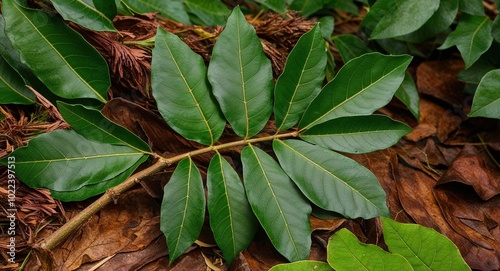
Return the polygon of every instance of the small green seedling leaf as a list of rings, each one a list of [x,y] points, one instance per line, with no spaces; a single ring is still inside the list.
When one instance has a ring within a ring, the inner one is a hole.
[[[415,224],[405,224],[394,221],[388,218],[382,218],[382,222],[385,242],[392,253],[396,253],[404,257],[412,266],[414,270],[431,270],[435,271],[446,270],[471,270],[462,258],[458,249],[449,239],[432,229]]]
[[[154,12],[160,12],[161,16],[169,18],[181,23],[186,24],[191,24],[188,14],[183,5],[184,0],[171,0],[167,1],[161,0],[122,0],[126,5],[133,10],[141,13]]]
[[[243,149],[241,156],[243,165],[243,171],[246,194],[253,211],[276,249],[290,261],[295,261],[307,259],[310,253],[311,239],[311,232],[309,218],[311,211],[311,207],[307,201],[287,175],[275,160],[265,152],[253,146],[249,145]]]
[[[344,117],[330,120],[321,124],[314,126],[301,134],[301,138],[309,142],[334,150],[349,153],[364,153],[371,152],[387,148],[397,143],[400,138],[412,131],[410,127],[401,122],[393,120],[386,116],[380,115],[373,115],[369,116],[358,116]]]
[[[469,114],[470,117],[482,117],[495,118],[500,119],[500,91],[499,87],[500,81],[500,69],[489,71],[484,77],[483,77],[479,84],[474,97],[471,110]]]
[[[304,111],[312,100],[316,97],[320,90],[325,76],[326,58],[325,44],[318,24],[314,28],[302,36],[288,56],[284,71],[278,79],[275,88],[275,100],[274,109],[276,124],[278,130],[286,130],[297,124]]]
[[[65,121],[69,123],[74,130],[89,140],[116,145],[123,145],[144,153],[151,153],[151,149],[149,148],[148,144],[125,128],[114,123],[108,119],[97,110],[86,107],[82,105],[73,105],[58,101],[58,108]]]
[[[440,1],[432,0],[421,0],[417,1],[411,0],[397,0],[396,2],[393,0],[378,0],[372,8],[370,12],[379,12],[379,6],[389,6],[389,12],[385,13],[373,30],[371,37],[373,39],[380,39],[391,38],[408,34],[417,30],[427,22],[439,8]]]
[[[105,182],[116,177],[132,167],[146,155],[142,152],[129,147],[95,142],[86,139],[72,130],[58,130],[51,132],[45,133],[29,141],[28,145],[17,149],[7,157],[16,157],[16,176],[25,183],[31,187],[46,188],[61,192],[78,190],[84,186]],[[6,157],[1,163],[6,164]]]
[[[272,112],[272,98],[273,80],[271,63],[266,57],[259,39],[254,28],[247,22],[239,7],[235,7],[229,18],[225,28],[218,38],[213,50],[212,58],[208,70],[208,78],[213,87],[213,92],[220,105],[225,116],[238,136],[249,138],[261,131],[266,124]]]
[[[208,204],[208,209],[210,216],[210,226],[214,234],[214,237],[226,260],[230,265],[242,250],[246,249],[254,237],[257,227],[257,221],[247,200],[244,187],[237,173],[225,159],[219,153],[212,158],[209,166],[207,176]]]
[[[400,255],[388,253],[381,248],[377,246],[369,244],[364,244],[360,242],[353,233],[344,228],[336,232],[331,238],[328,243],[327,249],[328,251],[327,259],[329,264],[337,271],[367,270],[380,271],[378,270],[397,271],[413,271],[412,267],[406,259]]]
[[[480,56],[488,50],[492,44],[493,38],[491,34],[492,22],[487,16],[475,16],[467,14],[463,14],[460,19],[457,28],[449,35],[445,41],[438,49],[446,49],[456,45],[465,63],[466,68],[468,68],[480,58]]]
[[[379,53],[369,53],[353,59],[343,66],[335,78],[324,87],[320,93],[311,103],[305,112],[298,126],[302,129],[307,129],[313,126],[328,120],[345,116],[368,115],[388,104],[401,84],[405,76],[405,71],[411,61],[412,57],[406,55],[396,56],[386,56]]]
[[[2,11],[5,21],[5,31],[14,46],[20,53],[23,60],[35,74],[52,92],[61,97],[70,99],[81,98],[93,98],[106,103],[108,89],[110,85],[110,78],[107,63],[98,51],[85,41],[81,35],[66,25],[60,17],[50,15],[44,12],[23,7],[14,0],[4,0],[2,4]]]
[[[389,211],[386,202],[386,195],[375,175],[356,161],[337,153],[321,147],[297,140],[275,140],[272,145],[282,167],[309,200],[322,209],[337,212],[348,218],[354,218],[361,217],[367,219],[379,216],[389,216]]]
[[[269,271],[334,271],[334,269],[330,267],[331,266],[327,263],[318,261],[309,260],[305,260],[303,261],[299,261],[292,263],[274,265]]]
[[[99,10],[91,4],[88,3],[82,0],[51,0],[51,2],[60,15],[66,20],[71,21],[89,29],[97,31],[112,31],[117,32],[117,31],[113,24],[112,20],[105,14]],[[114,5],[116,4],[112,1],[106,1]],[[116,11],[116,5],[115,8]]]
[[[0,104],[31,104],[35,103],[35,96],[33,92],[26,87],[23,79],[6,61],[0,54]]]
[[[194,52],[177,36],[158,27],[152,62],[152,83],[153,95],[157,103],[161,115],[172,128],[186,138],[207,145],[212,145],[219,139],[225,127],[226,122],[215,99],[212,94],[207,79],[207,69],[201,56]]]
[[[205,212],[205,198],[202,178],[198,169],[190,157],[181,161],[177,166],[171,178],[164,188],[164,196],[162,202],[160,227],[166,238],[169,251],[169,263],[171,264],[189,248],[199,236],[203,225]]]

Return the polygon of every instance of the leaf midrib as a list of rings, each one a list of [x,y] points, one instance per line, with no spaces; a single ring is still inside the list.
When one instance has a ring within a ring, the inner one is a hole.
[[[33,103],[34,101],[28,98],[27,96],[20,92],[16,89],[9,83],[2,77],[4,76],[0,76],[0,80],[9,88],[15,93],[19,95],[21,97],[27,100],[28,101]]]
[[[299,88],[302,84],[302,78],[306,70],[305,68],[310,61],[310,56],[313,50],[314,40],[315,42],[316,36],[316,31],[313,36],[313,40],[310,45],[309,48],[306,60],[307,60],[304,64],[301,69],[301,72],[299,77],[298,82],[296,85],[288,106],[287,111],[283,120],[281,124],[277,129],[277,131],[280,131],[283,126],[286,122],[287,118],[289,118],[289,114],[291,110],[295,97],[297,94]]]
[[[136,153],[117,153],[111,154],[97,155],[85,156],[66,158],[55,159],[33,160],[16,161],[17,164],[27,164],[46,163],[50,163],[66,161],[73,161],[82,160],[97,159],[113,157],[132,156],[140,155],[144,155],[144,153],[140,152]]]
[[[106,99],[100,95],[100,93],[91,86],[80,76],[80,74],[76,72],[73,68],[60,53],[45,37],[32,22],[29,17],[27,17],[23,11],[21,6],[20,6],[15,2],[11,4],[18,10],[35,31],[35,32],[39,34],[42,39],[47,43],[66,65],[73,73],[77,78],[93,92],[96,96],[98,98],[102,101],[100,102],[106,102]]]
[[[256,159],[260,169],[263,174],[265,180],[272,194],[274,200],[279,210],[282,219],[285,224],[285,227],[287,231],[289,237],[292,242],[292,245],[296,254],[298,258],[300,258],[300,254],[297,247],[295,243],[295,240],[290,230],[290,226],[289,226],[286,218],[285,218],[283,210],[277,196],[276,195],[274,191],[273,187],[259,158],[252,145],[248,145],[250,148],[253,154]]]
[[[376,80],[353,95],[349,97],[337,105],[332,108],[312,122],[303,128],[303,130],[306,130],[313,126],[319,121],[331,113],[345,104],[349,102],[365,92],[368,89],[372,87],[393,73],[401,67],[405,65],[406,61],[399,65],[383,76]]]
[[[342,183],[352,191],[354,191],[365,200],[365,202],[371,203],[369,204],[373,206],[378,210],[380,210],[380,208],[373,203],[362,194],[340,178],[320,165],[316,163],[301,153],[297,151],[283,141],[279,140],[277,140],[277,141],[285,146],[293,152],[295,153],[314,166],[318,168]]]
[[[215,144],[214,143],[214,136],[211,128],[209,123],[194,94],[193,95],[193,90],[187,81],[187,80],[179,66],[174,54],[173,54],[167,41],[164,38],[164,43],[171,57],[171,58],[177,69],[179,74],[188,90],[189,93],[197,108],[198,112],[202,118],[205,125],[209,133],[211,145]]]

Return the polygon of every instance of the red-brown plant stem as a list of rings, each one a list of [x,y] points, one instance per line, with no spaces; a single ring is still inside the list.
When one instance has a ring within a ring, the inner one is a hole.
[[[122,183],[108,190],[98,199],[71,219],[47,238],[40,241],[35,247],[42,251],[53,250],[57,245],[63,241],[81,225],[93,215],[110,203],[117,200],[119,195],[130,189],[140,182],[144,178],[162,170],[171,165],[187,157],[191,157],[209,152],[216,151],[228,148],[261,142],[270,141],[275,139],[296,137],[300,134],[297,131],[288,133],[236,141],[208,147],[185,153],[169,158],[162,157],[158,155],[154,155],[157,160],[154,164],[145,169],[134,174]]]

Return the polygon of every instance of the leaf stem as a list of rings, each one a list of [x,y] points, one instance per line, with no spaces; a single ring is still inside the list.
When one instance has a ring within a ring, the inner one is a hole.
[[[34,246],[35,250],[42,252],[46,252],[55,248],[59,243],[63,241],[81,225],[93,215],[110,203],[113,202],[117,203],[118,196],[132,188],[144,178],[162,170],[167,167],[185,158],[194,156],[210,152],[216,152],[223,149],[244,145],[274,140],[275,139],[296,137],[300,134],[296,131],[293,132],[250,139],[245,139],[241,140],[208,147],[167,158],[153,153],[153,157],[158,158],[154,164],[134,174],[122,183],[108,190],[98,199],[71,219],[47,238],[42,240]]]

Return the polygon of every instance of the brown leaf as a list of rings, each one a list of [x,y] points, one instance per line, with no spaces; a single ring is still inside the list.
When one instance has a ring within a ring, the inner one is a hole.
[[[149,245],[160,236],[162,236],[159,225],[159,212],[160,208],[158,204],[155,200],[148,196],[144,190],[133,190],[124,194],[116,205],[109,205],[102,209],[99,214],[93,216],[76,232],[63,243],[63,244],[53,251],[58,270],[74,270],[80,267],[83,263],[95,262],[117,253],[128,252],[140,250]]]
[[[482,200],[486,201],[495,196],[500,194],[500,172],[497,170],[495,171],[488,167],[480,152],[474,147],[466,144],[460,153],[453,162],[444,176],[439,180],[438,185],[453,182],[457,182],[472,186],[477,194]]]
[[[420,64],[417,68],[416,74],[417,80],[416,84],[419,92],[436,98],[456,107],[461,107],[465,97],[463,93],[464,83],[458,80],[456,76],[464,69],[463,61],[454,59],[450,60],[428,61]]]

